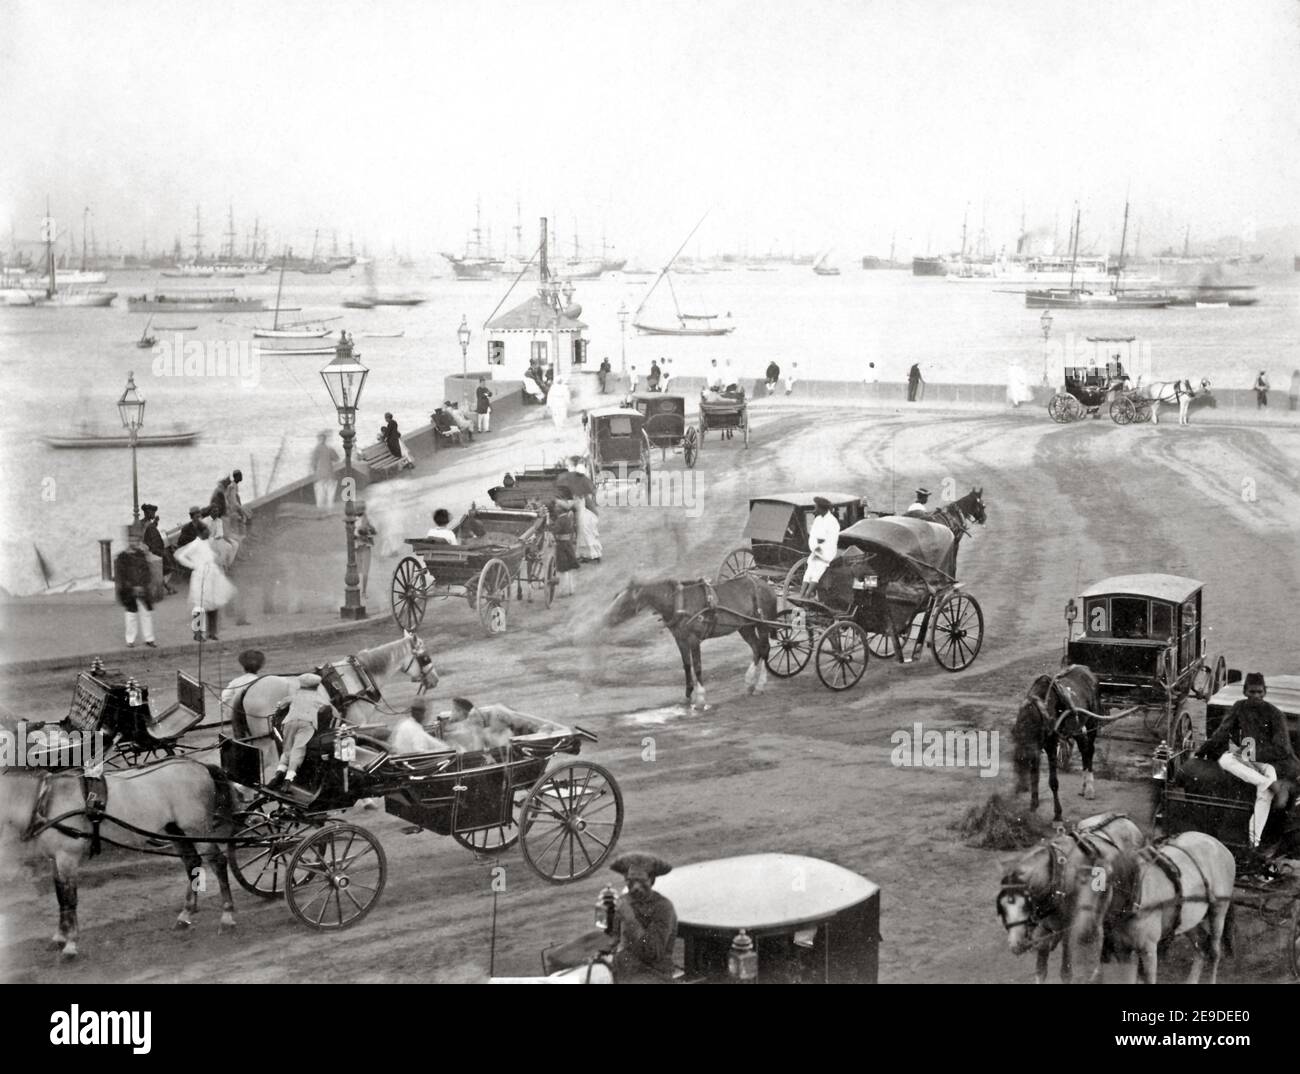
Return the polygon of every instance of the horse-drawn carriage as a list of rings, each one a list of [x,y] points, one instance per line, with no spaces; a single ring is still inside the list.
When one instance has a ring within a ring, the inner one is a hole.
[[[504,744],[464,753],[452,748],[417,754],[390,753],[387,727],[353,727],[328,709],[310,743],[294,789],[272,789],[264,783],[260,750],[245,732],[221,740],[222,766],[230,780],[254,794],[252,804],[238,815],[229,861],[242,888],[266,899],[284,897],[294,916],[314,929],[339,930],[357,923],[376,905],[385,884],[387,867],[383,848],[371,831],[333,816],[367,798],[384,797],[386,811],[480,853],[496,854],[520,842],[525,862],[549,882],[566,883],[592,874],[613,851],[623,824],[622,794],[612,775],[601,766],[579,760],[549,764],[557,754],[579,754],[583,741],[597,741],[593,733],[518,713],[509,713],[510,736]]]
[[[808,554],[808,532],[815,512],[814,497],[824,498],[832,504],[830,511],[842,530],[862,520],[866,511],[865,497],[845,493],[820,492],[816,493],[775,493],[751,499],[748,520],[742,536],[751,542],[728,552],[716,574],[718,582],[746,573],[778,586],[783,583],[791,568]]]
[[[705,390],[701,396],[699,407],[699,437],[701,446],[706,439],[708,430],[720,430],[723,439],[733,439],[736,431],[741,431],[746,449],[749,445],[749,428],[747,399],[743,388],[733,385],[722,391]]]
[[[648,416],[634,407],[605,407],[588,412],[585,417],[588,440],[588,475],[596,485],[611,480],[645,480],[648,486],[651,474],[652,444],[647,430]]]
[[[486,510],[473,507],[453,529],[461,543],[453,546],[435,538],[407,538],[413,553],[403,558],[395,570],[391,586],[391,603],[395,620],[404,630],[413,630],[422,622],[429,597],[464,596],[472,609],[476,609],[488,634],[504,633],[507,626],[507,611],[513,587],[517,599],[523,599],[523,587],[541,591],[546,606],[550,608],[559,581],[552,541],[544,511]]]
[[[544,505],[558,498],[564,498],[558,486],[558,480],[568,471],[564,465],[553,466],[527,467],[508,476],[507,483],[489,490],[489,496],[498,508],[509,510],[523,510],[534,504]]]
[[[959,671],[969,666],[980,652],[984,631],[982,611],[976,599],[964,592],[955,576],[957,539],[951,527],[906,515],[866,518],[839,533],[840,553],[817,582],[815,597],[801,596],[797,587],[806,560],[794,565],[788,574],[784,596],[788,605],[780,614],[766,661],[767,669],[782,679],[798,674],[813,658],[820,681],[831,690],[845,690],[858,683],[866,669],[869,654],[895,658],[901,663],[915,662],[924,647],[930,648],[937,663],[947,671]]]
[[[686,415],[686,399],[682,395],[657,392],[633,393],[628,404],[645,416],[644,431],[651,445],[661,450],[661,461],[666,461],[669,452],[681,454],[687,467],[694,468],[700,448],[700,434],[695,425],[688,423]]]
[[[1207,643],[1202,631],[1202,583],[1194,579],[1166,574],[1140,574],[1110,577],[1093,584],[1080,595],[1083,613],[1073,598],[1066,606],[1068,635],[1063,665],[1084,664],[1099,678],[1099,710],[1095,715],[1104,723],[1139,714],[1148,737],[1164,740],[1176,754],[1191,748],[1194,724],[1186,703],[1192,694],[1205,698],[1217,693],[1227,682],[1227,665],[1222,655],[1210,666],[1205,659]]]
[[[1096,359],[1088,366],[1065,366],[1064,371],[1064,388],[1053,395],[1048,404],[1049,415],[1058,423],[1068,423],[1088,416],[1099,417],[1103,407],[1107,407],[1112,421],[1122,425],[1150,420],[1152,401],[1130,385],[1130,379],[1119,352],[1110,357],[1110,347],[1123,343],[1128,347],[1131,361],[1131,347],[1136,337],[1120,337],[1088,337],[1095,351],[1106,349],[1106,359],[1099,364]]]

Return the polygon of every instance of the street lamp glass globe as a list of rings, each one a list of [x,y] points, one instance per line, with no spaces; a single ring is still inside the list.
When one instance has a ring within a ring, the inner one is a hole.
[[[348,352],[339,354],[319,372],[335,407],[341,424],[350,424],[359,406],[363,389],[369,370]]]
[[[128,376],[128,383],[117,403],[123,426],[129,430],[139,429],[143,424],[143,418],[146,402],[140,395],[134,382],[134,375],[132,371]]]
[[[466,349],[470,343],[471,335],[471,331],[467,323],[467,316],[463,315],[461,323],[457,330],[458,340],[462,349]]]

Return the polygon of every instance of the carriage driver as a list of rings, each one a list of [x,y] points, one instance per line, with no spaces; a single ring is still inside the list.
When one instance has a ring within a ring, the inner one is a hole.
[[[305,757],[308,744],[318,728],[318,712],[323,707],[316,691],[322,681],[320,676],[313,673],[305,673],[298,676],[298,687],[291,700],[289,709],[282,726],[282,747],[281,758],[275,775],[267,785],[270,790],[285,784],[293,784],[298,770]]]
[[[840,526],[831,511],[831,502],[823,497],[814,497],[815,515],[809,530],[809,556],[801,589],[801,596],[807,598],[812,596],[818,582],[837,554]]]
[[[1285,805],[1286,789],[1279,781],[1295,779],[1300,768],[1291,740],[1286,719],[1279,709],[1265,701],[1266,685],[1262,673],[1252,672],[1246,675],[1244,683],[1245,698],[1236,703],[1211,737],[1196,755],[1207,760],[1217,760],[1219,767],[1239,779],[1257,787],[1255,808],[1249,831],[1251,847],[1258,848],[1275,796],[1280,807]]]
[[[617,901],[612,933],[618,939],[611,966],[616,983],[670,983],[673,975],[672,953],[677,929],[677,918],[672,902],[652,889],[655,878],[671,871],[671,865],[654,855],[635,852],[621,855],[609,867],[626,878],[627,894]]]
[[[926,505],[931,494],[929,490],[922,487],[915,490],[915,500],[906,510],[905,515],[910,516],[914,516],[918,515],[925,516],[931,514],[931,509]]]

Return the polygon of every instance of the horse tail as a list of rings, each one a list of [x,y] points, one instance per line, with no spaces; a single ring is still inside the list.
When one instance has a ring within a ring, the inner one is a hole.
[[[234,833],[234,792],[230,779],[222,768],[213,764],[204,765],[212,779],[214,794],[213,814],[216,824],[214,831],[224,830],[228,833]]]
[[[1235,952],[1233,940],[1234,918],[1233,902],[1229,901],[1225,916],[1221,939],[1222,949],[1225,953],[1235,958]]]

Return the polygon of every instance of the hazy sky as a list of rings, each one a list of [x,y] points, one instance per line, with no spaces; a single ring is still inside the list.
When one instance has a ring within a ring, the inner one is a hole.
[[[495,240],[506,242],[519,201],[530,240],[539,215],[556,216],[561,242],[571,244],[576,219],[585,241],[598,245],[602,228],[623,253],[657,264],[708,208],[710,215],[691,251],[838,248],[843,258],[886,249],[896,231],[901,252],[955,245],[968,202],[973,236],[984,219],[995,242],[1013,242],[1023,203],[1031,225],[1066,228],[1074,199],[1083,202],[1085,240],[1117,238],[1126,190],[1143,225],[1143,247],[1232,233],[1300,221],[1300,7],[1290,0],[960,1],[591,0],[372,0],[366,3],[4,0],[0,5],[0,241],[35,237],[47,194],[59,223],[80,235],[82,208],[90,206],[97,236],[134,250],[192,232],[194,203],[203,204],[207,250],[219,244],[231,201],[241,238],[255,215],[301,252],[317,227],[386,253],[391,242],[419,253],[464,247],[479,197]]]

